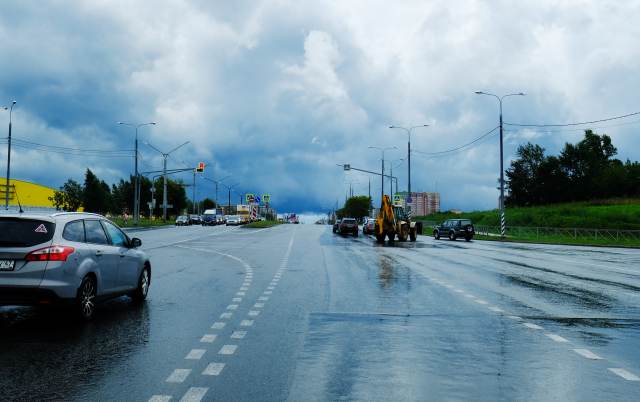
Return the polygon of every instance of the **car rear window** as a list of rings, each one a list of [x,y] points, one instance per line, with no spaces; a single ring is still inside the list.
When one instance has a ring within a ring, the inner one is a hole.
[[[462,220],[460,221],[461,225],[468,225],[472,224],[471,220]]]
[[[8,218],[0,218],[0,247],[29,247],[47,242],[51,240],[53,236],[55,228],[55,223],[32,219]]]
[[[343,223],[345,223],[352,224],[356,222],[355,219],[343,219]]]

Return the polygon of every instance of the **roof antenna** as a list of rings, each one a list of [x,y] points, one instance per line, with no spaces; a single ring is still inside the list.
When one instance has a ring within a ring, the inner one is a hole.
[[[14,186],[14,190],[19,207],[19,213],[24,213],[24,211],[21,205],[21,203],[18,196],[17,189],[15,189],[15,184]]]

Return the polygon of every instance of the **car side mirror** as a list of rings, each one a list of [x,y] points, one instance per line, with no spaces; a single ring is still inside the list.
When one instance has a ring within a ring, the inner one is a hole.
[[[141,246],[142,244],[142,243],[141,239],[137,238],[132,238],[130,243],[132,248],[136,248]]]

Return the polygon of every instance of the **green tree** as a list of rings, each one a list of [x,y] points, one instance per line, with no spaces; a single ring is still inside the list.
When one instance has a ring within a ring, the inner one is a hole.
[[[205,199],[201,201],[202,209],[203,211],[208,209],[212,209],[216,208],[216,204],[215,201],[214,201],[209,198],[205,198]]]
[[[89,169],[86,170],[83,194],[83,204],[85,212],[94,212],[103,214],[113,209],[112,206],[112,195],[108,185],[103,181],[99,180],[95,174]]]
[[[185,211],[188,205],[188,201],[185,189],[185,184],[180,180],[176,181],[168,178],[167,183],[167,194],[168,204],[174,206],[168,210],[167,215],[176,215]],[[155,212],[156,216],[162,216],[163,185],[163,180],[161,177],[156,180],[154,184],[156,200],[156,207]]]
[[[81,185],[70,178],[66,183],[61,186],[59,191],[56,190],[53,197],[49,197],[49,200],[53,202],[54,206],[59,210],[74,212],[78,210],[82,204],[83,196],[83,189]]]
[[[360,219],[368,215],[369,213],[369,208],[371,201],[368,196],[354,196],[347,199],[343,208],[337,211],[338,216],[343,217],[350,217]]]

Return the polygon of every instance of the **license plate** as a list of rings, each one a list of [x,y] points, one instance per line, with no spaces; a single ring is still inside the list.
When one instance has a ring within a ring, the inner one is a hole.
[[[0,260],[0,271],[12,271],[14,270],[15,262],[14,260]]]

